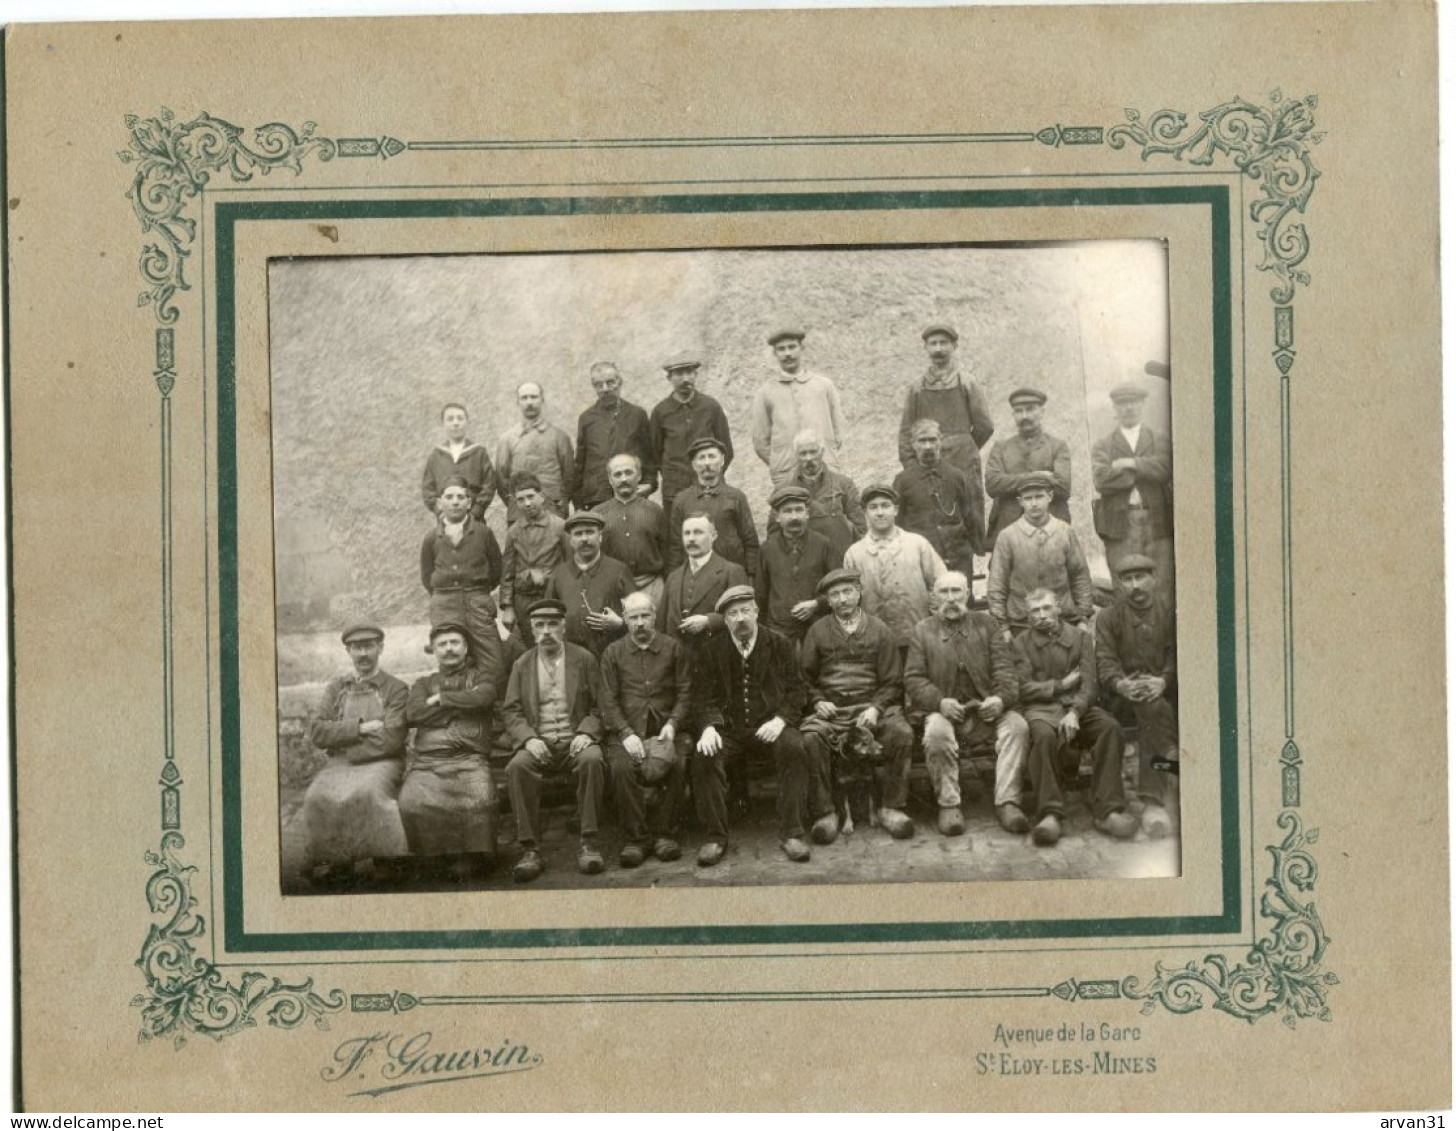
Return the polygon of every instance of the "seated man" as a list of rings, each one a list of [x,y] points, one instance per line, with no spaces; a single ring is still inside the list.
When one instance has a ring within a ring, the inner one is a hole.
[[[1117,570],[1118,600],[1098,616],[1096,632],[1097,667],[1101,685],[1136,719],[1138,730],[1139,794],[1144,806],[1140,819],[1143,830],[1151,837],[1170,836],[1176,825],[1177,783],[1169,769],[1178,763],[1178,726],[1176,702],[1176,630],[1173,610],[1162,594],[1153,559],[1135,553],[1122,558]]]
[[[1055,484],[1050,474],[1032,471],[1023,476],[1017,495],[1023,512],[1019,519],[999,533],[992,555],[987,586],[987,603],[997,623],[1018,633],[1027,628],[1026,595],[1035,588],[1049,588],[1056,594],[1063,618],[1075,624],[1090,624],[1093,609],[1091,573],[1076,534],[1070,525],[1050,513]]]
[[[508,790],[523,854],[511,872],[516,883],[537,879],[545,868],[539,852],[541,783],[545,774],[571,774],[575,780],[580,822],[579,872],[590,876],[604,871],[604,860],[597,845],[598,817],[605,786],[604,762],[600,744],[601,724],[596,712],[599,680],[597,662],[589,651],[565,640],[566,608],[561,601],[547,597],[534,603],[527,612],[536,646],[524,654],[513,667],[502,711],[515,752],[507,767]]]
[[[444,622],[431,628],[430,641],[439,670],[416,681],[410,690],[406,710],[407,721],[416,728],[414,749],[399,797],[399,810],[411,853],[420,859],[421,871],[442,870],[456,880],[486,873],[494,863],[497,799],[487,760],[491,739],[491,715],[496,699],[498,650],[474,657],[464,626]]]
[[[810,850],[803,840],[803,812],[808,776],[803,738],[795,727],[803,712],[805,689],[793,645],[779,634],[759,626],[754,590],[741,584],[724,591],[716,606],[729,631],[713,635],[702,647],[693,676],[695,717],[702,729],[690,772],[698,819],[706,838],[698,854],[699,866],[713,866],[722,860],[728,844],[728,762],[747,758],[755,753],[771,754],[777,770],[777,810],[780,842],[785,855],[795,863],[810,860]]]
[[[615,806],[626,838],[618,860],[625,869],[639,866],[649,854],[664,862],[679,859],[682,850],[672,836],[683,791],[686,767],[692,744],[687,724],[691,705],[690,663],[686,648],[669,635],[656,631],[657,611],[649,594],[639,592],[628,595],[623,604],[628,636],[607,646],[601,660],[600,713],[608,734],[607,754]],[[646,812],[645,787],[661,784],[662,795],[650,822]]]
[[[879,794],[879,822],[893,838],[901,839],[913,836],[914,824],[902,811],[906,802],[913,735],[902,714],[903,676],[898,644],[883,622],[861,609],[860,578],[853,571],[840,569],[828,573],[818,584],[834,615],[817,620],[805,636],[800,657],[814,711],[801,724],[811,771],[810,812],[816,817],[810,835],[817,843],[832,843],[840,829],[832,782],[832,747],[856,728],[868,729],[879,745],[880,755],[873,768]]]
[[[317,884],[347,878],[358,863],[405,854],[405,839],[396,804],[404,767],[407,685],[378,667],[385,633],[375,626],[360,624],[346,629],[341,639],[353,664],[354,673],[329,679],[310,721],[310,740],[328,753],[328,761],[308,786],[303,805],[310,879]]]
[[[1030,629],[1013,641],[1021,709],[1030,731],[1028,773],[1036,808],[1031,840],[1039,846],[1052,846],[1060,839],[1064,805],[1059,771],[1060,753],[1065,746],[1075,760],[1084,748],[1093,751],[1092,808],[1095,828],[1116,839],[1128,839],[1137,832],[1137,821],[1127,813],[1121,775],[1122,731],[1115,718],[1097,706],[1096,650],[1091,635],[1062,622],[1057,596],[1048,589],[1039,588],[1026,595]]]
[[[1023,834],[1030,827],[1020,804],[1029,730],[1023,717],[1014,710],[1017,688],[1007,635],[988,614],[968,610],[969,587],[966,575],[952,570],[935,581],[936,612],[918,623],[912,632],[905,672],[906,697],[912,711],[925,719],[923,743],[926,765],[937,795],[939,832],[949,837],[964,833],[959,777],[959,745],[971,749],[995,745],[994,807],[999,823],[1008,833]]]

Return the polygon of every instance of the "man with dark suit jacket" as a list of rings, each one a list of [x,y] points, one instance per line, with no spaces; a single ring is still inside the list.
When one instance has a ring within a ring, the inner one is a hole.
[[[1152,558],[1166,591],[1171,593],[1173,561],[1171,493],[1172,453],[1169,438],[1140,422],[1148,390],[1131,381],[1117,385],[1110,393],[1119,426],[1092,446],[1093,483],[1100,497],[1094,503],[1094,526],[1104,544],[1110,573],[1116,578],[1123,559],[1135,554]]]
[[[723,619],[716,609],[718,599],[730,587],[748,585],[748,577],[742,566],[714,553],[716,530],[710,517],[701,513],[691,513],[682,520],[679,528],[685,559],[668,577],[663,602],[659,610],[658,629],[683,641],[691,657],[695,657],[704,643],[723,628]]]
[[[539,804],[541,783],[544,775],[570,773],[575,779],[581,830],[578,867],[584,875],[600,874],[605,866],[597,841],[599,812],[605,786],[605,768],[600,742],[603,727],[597,714],[598,666],[591,652],[565,640],[565,605],[550,597],[533,603],[528,612],[536,647],[525,653],[513,666],[502,711],[515,753],[507,767],[508,788],[523,854],[512,871],[516,882],[530,882],[544,870],[538,847],[540,825]]]

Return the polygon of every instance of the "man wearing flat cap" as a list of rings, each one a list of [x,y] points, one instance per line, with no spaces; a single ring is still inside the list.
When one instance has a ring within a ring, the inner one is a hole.
[[[1173,607],[1159,577],[1157,563],[1145,555],[1133,554],[1123,558],[1116,570],[1118,596],[1112,607],[1102,611],[1097,618],[1096,637],[1097,672],[1101,685],[1111,695],[1114,713],[1133,716],[1138,727],[1138,794],[1142,801],[1141,826],[1150,837],[1169,836],[1177,826],[1177,778],[1168,770],[1179,761],[1177,702],[1176,627]]]
[[[429,640],[439,670],[416,681],[410,689],[406,713],[408,722],[416,728],[413,751],[399,798],[399,812],[420,874],[442,873],[461,881],[486,873],[494,863],[497,803],[494,782],[487,762],[492,736],[492,715],[498,692],[498,651],[473,657],[468,633],[462,624],[444,623],[432,627]]]
[[[897,527],[899,495],[891,486],[879,484],[865,488],[861,497],[868,524],[868,534],[846,550],[843,566],[860,574],[864,608],[885,623],[902,651],[907,647],[913,627],[930,613],[930,594],[937,579],[947,571],[944,561],[924,537]]]
[[[1148,390],[1136,381],[1124,381],[1110,392],[1118,427],[1092,445],[1093,484],[1099,494],[1093,505],[1095,530],[1103,542],[1110,572],[1116,577],[1120,563],[1128,556],[1135,554],[1151,558],[1157,565],[1162,586],[1171,595],[1173,582],[1172,511],[1170,492],[1173,450],[1166,435],[1141,422]]]
[[[349,879],[356,865],[374,858],[400,857],[407,849],[396,801],[404,771],[407,685],[379,668],[385,633],[373,624],[357,624],[346,629],[341,638],[354,669],[350,674],[330,678],[310,718],[309,733],[312,744],[326,751],[329,759],[308,786],[303,807],[310,880],[320,884]]]
[[[907,469],[915,462],[912,429],[917,421],[928,418],[939,422],[942,431],[943,453],[946,461],[965,473],[977,498],[984,495],[980,450],[991,438],[994,428],[982,387],[975,379],[963,374],[956,360],[958,333],[947,324],[934,324],[925,328],[922,337],[930,365],[923,375],[908,391],[900,428],[899,459]],[[983,531],[976,541],[979,547]]]
[[[624,564],[603,554],[601,546],[605,520],[593,511],[578,511],[564,521],[572,555],[556,566],[547,584],[545,596],[561,601],[566,611],[566,640],[588,649],[598,659],[607,645],[626,631],[621,612],[623,598],[635,590],[632,574]]]
[[[544,597],[527,611],[536,645],[514,664],[502,709],[508,734],[515,751],[506,769],[508,787],[522,855],[511,872],[516,883],[530,882],[542,874],[540,794],[544,777],[570,775],[575,782],[580,830],[577,870],[591,876],[605,870],[598,839],[600,810],[605,787],[605,765],[601,746],[602,726],[598,712],[599,669],[592,652],[565,640],[566,607],[560,600]]]
[[[1009,399],[1016,431],[1014,435],[997,441],[992,445],[985,462],[985,489],[993,500],[990,515],[987,546],[992,548],[1001,530],[1015,522],[1021,515],[1018,493],[1023,477],[1032,472],[1045,472],[1053,478],[1053,495],[1050,514],[1070,524],[1071,464],[1070,449],[1066,441],[1044,432],[1042,424],[1047,395],[1037,388],[1023,387],[1011,392]]]
[[[777,330],[767,338],[779,367],[757,390],[752,407],[752,435],[755,452],[768,467],[772,483],[779,486],[795,474],[796,464],[793,443],[798,431],[808,428],[818,432],[832,453],[838,453],[845,438],[845,426],[837,388],[830,378],[806,367],[802,354],[805,332],[790,327]]]
[[[759,542],[748,499],[741,490],[726,483],[723,478],[727,454],[721,442],[711,437],[701,437],[689,447],[696,483],[680,492],[671,506],[671,527],[680,531],[683,519],[691,513],[700,512],[709,515],[717,532],[715,548],[718,555],[742,565],[751,580],[758,571]],[[674,568],[682,563],[683,551],[680,545],[669,546],[670,563]]]
[[[983,500],[964,472],[943,460],[941,425],[929,418],[915,422],[911,434],[917,461],[899,473],[894,482],[900,501],[899,525],[926,538],[949,567],[973,575],[975,555],[981,552]]]
[[[652,449],[661,477],[661,506],[669,513],[677,495],[696,481],[688,449],[695,439],[710,437],[718,440],[724,453],[723,466],[725,470],[732,462],[734,451],[726,415],[719,402],[696,389],[702,364],[697,357],[682,356],[669,360],[663,367],[672,392],[654,407],[650,416],[650,434]]]
[[[810,849],[804,841],[804,812],[808,779],[806,753],[799,725],[805,702],[805,686],[792,643],[759,623],[754,590],[748,586],[735,586],[724,592],[716,606],[728,629],[703,645],[693,676],[694,718],[701,731],[690,773],[699,823],[705,838],[698,855],[699,866],[717,865],[727,850],[729,764],[765,756],[772,758],[777,778],[776,807],[781,848],[789,859],[799,863],[810,859]]]
[[[803,488],[788,482],[774,489],[769,499],[778,527],[762,545],[756,588],[765,623],[797,644],[801,642],[810,625],[825,611],[819,600],[818,584],[821,578],[841,564],[842,554],[837,553],[827,539],[809,529],[809,496]]]
[[[800,654],[811,709],[801,725],[811,772],[810,792],[811,840],[829,844],[839,832],[839,816],[834,803],[834,757],[846,757],[844,742],[856,728],[867,732],[875,739],[873,772],[879,795],[878,823],[896,840],[913,836],[914,824],[903,811],[906,802],[913,734],[901,711],[904,694],[902,662],[898,643],[882,621],[861,609],[860,575],[848,569],[835,569],[820,580],[818,588],[834,614],[817,620],[805,637]]]
[[[1036,588],[1048,588],[1057,595],[1063,618],[1072,623],[1089,625],[1094,612],[1090,569],[1075,531],[1069,524],[1049,514],[1055,482],[1046,472],[1031,472],[1024,475],[1017,494],[1023,512],[1020,518],[1002,532],[992,553],[986,593],[990,612],[1000,625],[1019,633],[1028,626],[1026,596]]]

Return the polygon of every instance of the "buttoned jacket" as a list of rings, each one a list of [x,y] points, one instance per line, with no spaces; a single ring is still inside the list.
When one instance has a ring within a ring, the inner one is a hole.
[[[917,716],[939,711],[941,699],[952,697],[963,661],[957,649],[953,630],[936,616],[930,616],[920,621],[911,633],[905,668],[906,701]],[[976,700],[999,696],[1006,711],[1014,708],[1018,702],[1016,673],[1011,658],[1007,632],[987,613],[971,610],[964,621],[971,660],[964,668]]]

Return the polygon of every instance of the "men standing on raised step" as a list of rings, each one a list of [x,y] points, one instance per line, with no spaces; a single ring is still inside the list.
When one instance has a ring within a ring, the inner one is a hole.
[[[669,635],[656,630],[657,611],[650,596],[638,591],[625,598],[624,613],[629,635],[608,645],[601,658],[600,715],[609,737],[606,749],[614,800],[625,838],[618,860],[623,868],[637,868],[650,855],[661,861],[677,860],[682,852],[673,835],[692,745],[689,723],[691,704],[691,665],[685,647]],[[656,809],[648,816],[646,789],[651,786],[661,786]]]
[[[407,685],[379,668],[384,632],[371,624],[356,624],[345,630],[341,638],[354,669],[350,674],[329,679],[310,719],[310,741],[327,752],[328,761],[308,785],[303,804],[309,878],[315,885],[348,880],[366,860],[403,856],[407,846],[396,803],[404,769]]]
[[[759,571],[756,588],[764,622],[799,645],[811,624],[826,610],[819,601],[818,585],[821,578],[841,565],[842,558],[825,538],[809,529],[809,502],[806,490],[793,484],[785,484],[773,490],[769,500],[778,521],[778,528],[761,546]]]
[[[980,493],[973,489],[966,474],[943,460],[941,427],[934,419],[918,420],[912,427],[912,439],[916,460],[900,472],[894,483],[900,502],[899,525],[925,537],[950,568],[972,575],[974,571],[974,555],[981,552],[983,502]]]
[[[1139,822],[1150,837],[1168,836],[1177,825],[1177,783],[1174,775],[1179,760],[1176,665],[1176,627],[1172,604],[1162,590],[1155,562],[1144,555],[1131,555],[1121,560],[1117,573],[1118,600],[1097,617],[1096,649],[1099,683],[1116,698],[1114,702],[1133,716],[1138,726],[1138,793],[1144,805]]]
[[[494,665],[499,663],[500,638],[496,628],[496,606],[491,594],[503,576],[502,551],[487,524],[470,514],[470,497],[464,480],[454,478],[444,489],[440,498],[440,512],[434,530],[425,536],[421,546],[421,581],[430,596],[430,624],[454,623],[463,626],[469,635],[473,653],[478,663],[490,656]]]
[[[717,532],[715,548],[720,555],[743,566],[751,580],[756,576],[758,568],[759,542],[749,503],[743,492],[722,480],[728,452],[716,438],[704,437],[693,442],[689,450],[697,482],[679,493],[671,507],[671,524],[674,529],[681,529],[682,520],[690,513],[701,512],[709,515]],[[672,547],[670,561],[674,567],[682,562],[682,547]]]
[[[727,589],[749,585],[747,574],[739,564],[726,559],[714,552],[716,530],[708,514],[692,513],[682,520],[680,531],[685,560],[669,576],[666,582],[664,603],[659,610],[658,629],[681,640],[694,660],[708,639],[723,628],[723,620],[717,609],[717,601]]]
[[[805,687],[793,645],[782,636],[759,624],[754,590],[746,585],[729,588],[718,600],[716,610],[723,617],[727,631],[714,635],[703,647],[693,674],[695,720],[701,729],[690,771],[699,824],[705,839],[698,855],[698,865],[706,867],[720,863],[728,847],[728,764],[760,753],[772,756],[777,778],[776,804],[780,842],[784,854],[795,863],[809,860],[811,851],[804,841],[804,812],[808,774],[803,738],[797,727],[804,709]]]
[[[800,653],[811,709],[801,725],[811,772],[810,791],[811,840],[830,844],[841,827],[834,800],[834,756],[854,729],[866,730],[875,740],[876,758],[872,768],[879,798],[878,823],[896,840],[913,836],[914,824],[903,811],[907,798],[913,734],[900,709],[905,696],[899,646],[883,622],[861,609],[860,577],[851,570],[837,569],[825,575],[817,586],[834,614],[817,620],[805,637]]]
[[[566,640],[586,648],[598,659],[607,645],[626,631],[620,611],[624,598],[634,590],[631,573],[623,563],[602,554],[601,543],[605,521],[595,512],[580,510],[564,521],[572,552],[554,571],[547,585],[546,596],[561,601],[566,608]]]
[[[1017,683],[1006,632],[987,613],[969,610],[969,580],[961,573],[948,571],[935,583],[936,612],[914,627],[905,668],[906,696],[913,716],[924,718],[923,746],[926,764],[939,806],[937,826],[942,835],[955,836],[964,832],[959,775],[959,756],[962,745],[968,751],[995,746],[994,808],[998,821],[1006,831],[1020,835],[1030,828],[1021,803],[1029,731],[1025,719],[1013,709],[1017,702]]]
[[[838,453],[846,436],[838,389],[830,378],[806,367],[802,354],[805,332],[795,328],[783,328],[769,336],[768,342],[774,353],[779,369],[757,389],[752,408],[752,435],[755,452],[768,467],[772,483],[778,486],[794,475],[797,465],[794,449],[794,437],[803,429],[814,429],[834,453]]]
[[[598,362],[591,366],[590,380],[598,401],[580,414],[575,452],[576,509],[588,510],[613,497],[614,492],[609,480],[609,461],[615,456],[625,453],[633,455],[639,460],[641,494],[650,495],[656,486],[657,475],[648,416],[644,409],[625,400],[620,393],[622,381],[618,368],[612,362]]]
[[[987,546],[992,549],[1000,531],[1014,523],[1021,514],[1018,492],[1024,477],[1031,472],[1046,472],[1053,480],[1053,497],[1049,513],[1064,522],[1071,523],[1069,503],[1072,488],[1070,450],[1066,441],[1044,432],[1042,422],[1047,395],[1038,389],[1022,386],[1008,397],[1016,429],[1014,436],[993,443],[985,463],[985,486],[992,499]]]
[[[1098,688],[1095,646],[1092,636],[1064,622],[1056,594],[1043,587],[1027,594],[1029,629],[1014,640],[1012,647],[1017,673],[1020,711],[1029,726],[1028,779],[1034,802],[1032,842],[1044,848],[1059,842],[1064,817],[1063,778],[1076,778],[1082,750],[1091,750],[1093,773],[1091,804],[1095,828],[1116,840],[1133,837],[1139,824],[1127,811],[1121,775],[1122,747],[1121,728],[1114,717],[1096,705]]]
[[[558,564],[571,553],[563,518],[548,507],[539,479],[531,473],[517,473],[508,485],[514,513],[508,525],[502,560],[500,591],[501,619],[507,630],[515,628],[526,645],[533,644],[526,609],[545,594],[546,586]]]
[[[469,418],[465,405],[453,402],[445,405],[440,414],[446,440],[429,454],[424,470],[422,484],[423,503],[433,516],[438,514],[438,501],[447,483],[458,477],[466,484],[471,503],[471,514],[478,520],[482,520],[497,490],[496,475],[486,447],[466,437]]]
[[[664,510],[640,491],[640,461],[634,454],[619,454],[608,460],[608,478],[613,490],[613,497],[596,505],[594,510],[605,522],[602,537],[602,547],[605,554],[622,562],[631,572],[635,589],[648,593],[656,606],[661,603],[668,558],[669,530]]]
[[[825,445],[816,431],[805,429],[797,434],[794,441],[796,471],[786,483],[804,488],[809,497],[809,529],[826,537],[840,555],[855,541],[864,536],[867,529],[857,487],[849,476],[826,467],[824,461]],[[770,534],[776,529],[775,521],[771,516],[768,529]]]
[[[652,449],[661,475],[661,504],[670,514],[673,502],[679,493],[696,482],[689,449],[695,440],[710,437],[718,440],[724,453],[723,470],[732,463],[734,452],[726,416],[719,402],[696,389],[702,362],[695,357],[683,356],[669,361],[664,366],[666,377],[672,387],[670,395],[657,404],[650,415]]]
[[[864,608],[884,622],[902,649],[907,647],[915,625],[930,613],[932,587],[947,570],[944,562],[925,538],[897,527],[899,496],[893,488],[880,484],[867,487],[861,496],[868,524],[868,534],[846,551],[843,566],[860,574]]]
[[[1055,483],[1045,471],[1024,474],[1018,495],[1023,512],[1019,519],[1001,533],[992,554],[987,587],[987,604],[998,623],[1019,633],[1027,626],[1026,596],[1036,588],[1050,588],[1057,596],[1063,618],[1072,623],[1090,626],[1093,610],[1091,573],[1073,527],[1049,514]]]
[[[1092,446],[1093,482],[1099,496],[1093,504],[1095,530],[1104,543],[1109,570],[1117,578],[1122,561],[1131,554],[1152,558],[1158,570],[1159,581],[1165,593],[1173,593],[1172,509],[1171,504],[1172,451],[1168,437],[1141,422],[1147,391],[1140,384],[1130,381],[1115,386],[1110,393],[1118,426]]]
[[[507,486],[517,472],[529,472],[538,478],[549,507],[565,518],[575,493],[575,460],[570,437],[561,429],[548,423],[544,416],[544,391],[536,382],[526,382],[519,386],[516,397],[522,420],[504,432],[500,438],[496,463],[502,500],[508,507],[508,519],[514,518],[513,499],[509,497]]]
[[[513,667],[502,712],[515,753],[507,766],[508,787],[522,855],[513,868],[513,879],[518,883],[530,882],[542,874],[540,792],[544,777],[570,775],[575,781],[580,831],[578,870],[587,876],[601,873],[605,867],[598,840],[600,810],[605,787],[604,760],[600,744],[602,731],[597,704],[599,677],[597,662],[590,652],[565,640],[566,607],[558,599],[545,598],[533,604],[528,611],[536,647],[525,653]]]

